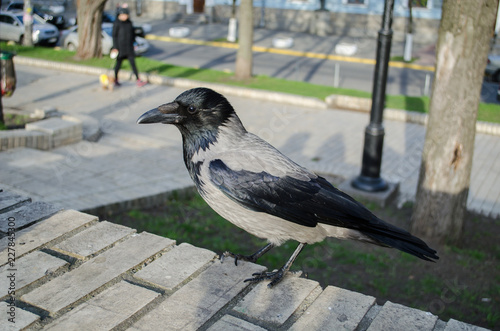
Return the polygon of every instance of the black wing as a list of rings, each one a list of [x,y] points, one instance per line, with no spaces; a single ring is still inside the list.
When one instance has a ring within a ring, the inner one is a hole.
[[[431,249],[421,240],[413,236],[406,231],[398,228],[379,219],[361,204],[348,195],[337,189],[322,177],[311,177],[309,181],[300,180],[289,176],[277,177],[265,172],[257,173],[243,170],[237,171],[231,170],[220,158],[210,162],[209,167],[212,182],[228,197],[253,211],[264,212],[304,226],[313,227],[320,223],[357,230],[383,244],[397,248],[427,260],[426,255],[436,259],[435,251]]]

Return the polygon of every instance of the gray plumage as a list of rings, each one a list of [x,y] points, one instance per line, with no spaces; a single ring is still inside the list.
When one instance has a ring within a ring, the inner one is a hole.
[[[259,137],[246,131],[230,103],[221,95],[209,89],[197,88],[182,93],[173,102],[163,105],[144,114],[138,119],[138,123],[159,123],[172,124],[179,128],[183,139],[184,162],[201,196],[220,215],[237,226],[256,236],[267,240],[271,244],[251,256],[225,253],[238,259],[254,261],[271,248],[289,240],[297,240],[300,245],[290,260],[279,271],[257,275],[248,281],[271,279],[270,287],[280,281],[304,245],[321,241],[328,237],[358,240],[384,246],[394,247],[425,260],[437,259],[436,253],[421,240],[402,230],[381,220],[348,195],[338,190],[323,178],[294,162]]]

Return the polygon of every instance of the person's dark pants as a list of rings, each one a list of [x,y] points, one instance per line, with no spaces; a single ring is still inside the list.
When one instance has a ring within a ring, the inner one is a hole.
[[[124,59],[128,59],[129,62],[135,75],[137,80],[139,79],[137,68],[135,62],[135,56],[133,55],[130,55],[126,56],[118,56],[116,62],[115,69],[114,67],[115,77],[115,81],[118,81],[118,73],[121,67],[122,63],[122,62]]]

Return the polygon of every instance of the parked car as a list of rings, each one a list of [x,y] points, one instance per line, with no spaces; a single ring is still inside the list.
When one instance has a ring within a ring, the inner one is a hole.
[[[44,5],[34,4],[33,7],[33,13],[39,16],[43,19],[48,23],[55,25],[60,30],[65,29],[66,23],[64,16],[56,13],[51,10],[50,7]],[[6,11],[12,11],[16,12],[24,10],[24,2],[20,1],[14,1],[7,6]]]
[[[69,29],[67,34],[64,38],[63,43],[64,48],[74,51],[78,48],[78,27],[74,26]],[[112,26],[105,26],[103,23],[102,30],[102,53],[106,55],[109,54],[113,45],[112,32]],[[149,48],[149,43],[144,38],[140,37],[136,37],[135,40],[134,47],[136,55],[140,55],[146,52]]]
[[[496,82],[500,82],[500,55],[488,55],[487,65],[485,69],[485,74],[491,81]]]
[[[23,22],[23,12],[0,12],[0,40],[13,41],[22,44],[24,39],[25,28]],[[33,43],[39,45],[45,45],[54,46],[57,44],[59,37],[59,30],[54,26],[45,22],[44,20],[37,15],[33,15],[33,33],[32,35]]]

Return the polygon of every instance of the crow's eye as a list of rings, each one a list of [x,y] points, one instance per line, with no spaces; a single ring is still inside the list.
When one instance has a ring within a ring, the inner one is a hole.
[[[188,107],[188,111],[191,113],[193,113],[197,110],[196,109],[195,107],[191,105],[191,106]]]

